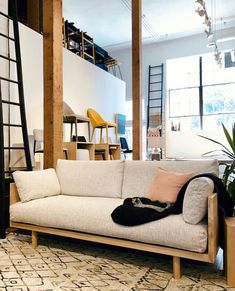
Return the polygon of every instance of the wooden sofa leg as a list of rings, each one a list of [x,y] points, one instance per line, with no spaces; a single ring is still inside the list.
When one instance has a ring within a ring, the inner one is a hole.
[[[180,262],[180,257],[173,256],[173,278],[176,279],[180,279],[181,277]]]
[[[32,246],[33,248],[37,248],[38,243],[37,232],[36,231],[32,231]]]

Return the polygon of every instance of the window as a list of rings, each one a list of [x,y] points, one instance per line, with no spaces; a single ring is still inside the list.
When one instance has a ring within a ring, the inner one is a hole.
[[[214,129],[221,126],[221,122],[228,126],[235,122],[235,69],[234,67],[222,69],[215,62],[213,55],[209,54],[201,56],[194,56],[170,60],[167,63],[167,84],[169,91],[169,114],[172,130]]]

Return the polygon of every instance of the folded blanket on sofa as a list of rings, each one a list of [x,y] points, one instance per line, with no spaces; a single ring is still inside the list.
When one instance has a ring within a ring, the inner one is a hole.
[[[168,203],[162,203],[158,201],[153,201],[147,198],[141,197],[136,197],[132,198],[126,198],[122,205],[118,206],[111,214],[113,221],[119,224],[127,226],[133,226],[149,222],[163,218],[173,213],[173,208],[174,204]]]
[[[153,201],[147,198],[142,197],[126,198],[123,203],[123,204],[119,206],[112,212],[111,216],[114,222],[122,225],[129,226],[133,226],[138,225],[160,219],[165,217],[171,214],[178,214],[182,213],[183,202],[186,189],[188,185],[193,179],[201,177],[207,177],[211,179],[214,183],[214,190],[218,195],[218,204],[219,226],[219,244],[223,249],[224,245],[224,218],[227,217],[232,216],[233,212],[234,204],[230,196],[222,182],[220,178],[210,173],[206,173],[194,176],[184,184],[178,194],[176,202],[174,204],[170,203],[162,203],[158,201]]]

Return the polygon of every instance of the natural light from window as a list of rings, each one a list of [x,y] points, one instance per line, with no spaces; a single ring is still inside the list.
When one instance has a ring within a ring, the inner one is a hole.
[[[235,67],[221,68],[219,67],[214,59],[213,54],[206,54],[202,56],[193,56],[169,60],[167,62],[167,83],[169,107],[169,117],[171,130],[181,130],[185,131],[192,130],[214,130],[219,127],[220,127],[223,122],[226,126],[230,126],[235,120]]]

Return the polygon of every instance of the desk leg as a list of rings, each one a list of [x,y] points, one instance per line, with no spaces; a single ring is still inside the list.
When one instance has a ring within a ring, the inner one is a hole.
[[[73,139],[73,123],[71,123],[70,130],[70,141],[74,140]]]

